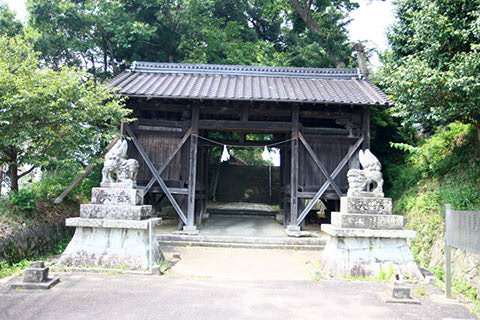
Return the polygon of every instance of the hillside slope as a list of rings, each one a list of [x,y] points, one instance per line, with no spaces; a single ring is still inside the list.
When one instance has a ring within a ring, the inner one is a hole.
[[[390,181],[391,188],[386,192],[394,199],[394,212],[405,216],[407,228],[417,231],[417,238],[411,242],[412,251],[419,265],[434,272],[438,278],[443,279],[444,275],[444,210],[445,204],[450,203],[453,209],[460,210],[475,210],[480,211],[480,157],[479,144],[476,138],[476,131],[474,126],[454,123],[439,131],[434,135],[422,141],[418,147],[414,147],[403,144],[395,144],[396,148],[407,151],[408,155],[403,164],[391,165],[386,168],[386,174]],[[480,296],[480,255],[475,255],[459,250],[453,250],[452,254],[454,282],[456,289],[475,300]]]

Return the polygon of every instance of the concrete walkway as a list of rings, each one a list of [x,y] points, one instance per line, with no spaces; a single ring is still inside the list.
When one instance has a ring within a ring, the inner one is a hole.
[[[0,285],[0,320],[47,319],[79,320],[106,319],[180,319],[184,320],[221,319],[257,319],[261,320],[324,319],[334,320],[345,319],[387,319],[391,320],[396,319],[476,319],[463,306],[445,300],[435,288],[427,287],[427,297],[420,297],[421,305],[403,304],[389,304],[382,301],[387,288],[385,282],[369,282],[338,280],[313,281],[309,280],[231,280],[212,278],[161,276],[143,276],[137,275],[64,273],[60,275],[62,282],[51,290],[39,291],[9,290],[5,285]]]
[[[183,277],[193,277],[210,278],[230,280],[246,280],[250,281],[265,280],[310,280],[315,275],[312,271],[312,264],[319,260],[321,255],[321,251],[307,250],[263,249],[225,248],[179,247],[175,249],[181,256],[181,260],[168,271],[168,275]]]

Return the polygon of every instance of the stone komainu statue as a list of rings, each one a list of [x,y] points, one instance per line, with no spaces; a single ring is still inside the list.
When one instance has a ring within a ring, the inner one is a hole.
[[[359,160],[363,169],[350,169],[347,174],[349,186],[348,192],[348,196],[354,196],[365,195],[366,192],[374,196],[383,197],[383,180],[381,170],[381,164],[377,158],[367,149],[366,151],[360,150],[359,155]]]
[[[101,186],[110,185],[116,183],[127,183],[135,185],[137,173],[138,173],[139,164],[137,160],[133,159],[124,159],[127,154],[127,150],[128,146],[127,141],[122,139],[117,142],[105,155],[104,167],[102,170],[102,177]],[[116,175],[116,181],[114,181],[113,176],[114,172]]]

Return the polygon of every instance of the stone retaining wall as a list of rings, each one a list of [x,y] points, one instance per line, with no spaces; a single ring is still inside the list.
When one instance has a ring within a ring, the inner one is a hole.
[[[6,238],[0,238],[0,261],[5,261],[10,263],[14,263],[26,258],[35,258],[52,252],[60,241],[66,237],[71,237],[73,234],[74,228],[66,227],[64,223],[52,224],[46,224],[34,227],[25,231],[18,232]]]

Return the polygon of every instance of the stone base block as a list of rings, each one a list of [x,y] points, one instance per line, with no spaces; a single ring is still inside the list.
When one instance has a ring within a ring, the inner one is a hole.
[[[98,188],[92,188],[91,204],[116,204],[139,205],[143,205],[143,201],[144,193],[143,189],[123,188],[116,188],[96,187]]]
[[[48,277],[49,269],[48,267],[45,267],[41,268],[27,268],[24,272],[24,282],[28,282],[30,283],[37,282],[37,283],[46,281]]]
[[[47,279],[43,282],[31,282],[15,283],[10,285],[11,290],[12,289],[30,289],[34,290],[37,289],[46,290],[51,288],[60,282],[60,278],[56,277],[51,279]]]
[[[135,229],[148,230],[150,222],[154,228],[162,224],[162,218],[153,218],[146,220],[124,220],[94,219],[80,218],[76,218],[67,218],[65,222],[65,226],[76,227],[90,227],[94,228],[127,229]]]
[[[405,238],[368,238],[346,237],[331,237],[324,250],[320,263],[322,271],[325,275],[333,277],[379,277],[381,274],[393,276],[396,274],[406,275],[411,278],[421,279],[421,274],[415,263]]]
[[[396,215],[360,214],[349,214],[337,212],[332,212],[331,219],[331,224],[336,227],[341,228],[356,228],[373,229],[402,230],[404,220],[403,216]]]
[[[74,236],[59,260],[59,263],[69,266],[99,266],[107,268],[113,268],[117,267],[135,270],[144,270],[148,269],[149,265],[150,254],[152,254],[151,263],[157,263],[162,257],[159,247],[156,241],[149,242],[149,231],[136,229],[112,228],[77,227]]]
[[[360,191],[356,191],[348,190],[347,195],[349,197],[375,197],[380,198],[384,197],[384,193],[382,192],[378,192]]]
[[[112,204],[107,205],[99,204],[82,204],[80,207],[80,218],[107,219],[137,220],[146,219],[150,217],[152,212],[152,205],[141,205],[139,206],[123,204],[112,205]]]
[[[340,212],[344,213],[359,214],[379,214],[388,215],[392,213],[392,198],[374,197],[341,197],[340,204]]]
[[[135,188],[136,186],[136,181],[126,181],[122,182],[103,182],[99,185],[102,187],[107,188]]]
[[[341,228],[334,226],[331,224],[321,224],[321,230],[334,237],[347,237],[370,238],[402,238],[407,239],[416,237],[416,232],[411,230],[391,230],[381,229],[377,230],[371,229],[347,228]]]
[[[199,233],[199,231],[196,226],[190,226],[184,225],[182,231],[180,231],[180,233],[190,235],[198,235]]]

